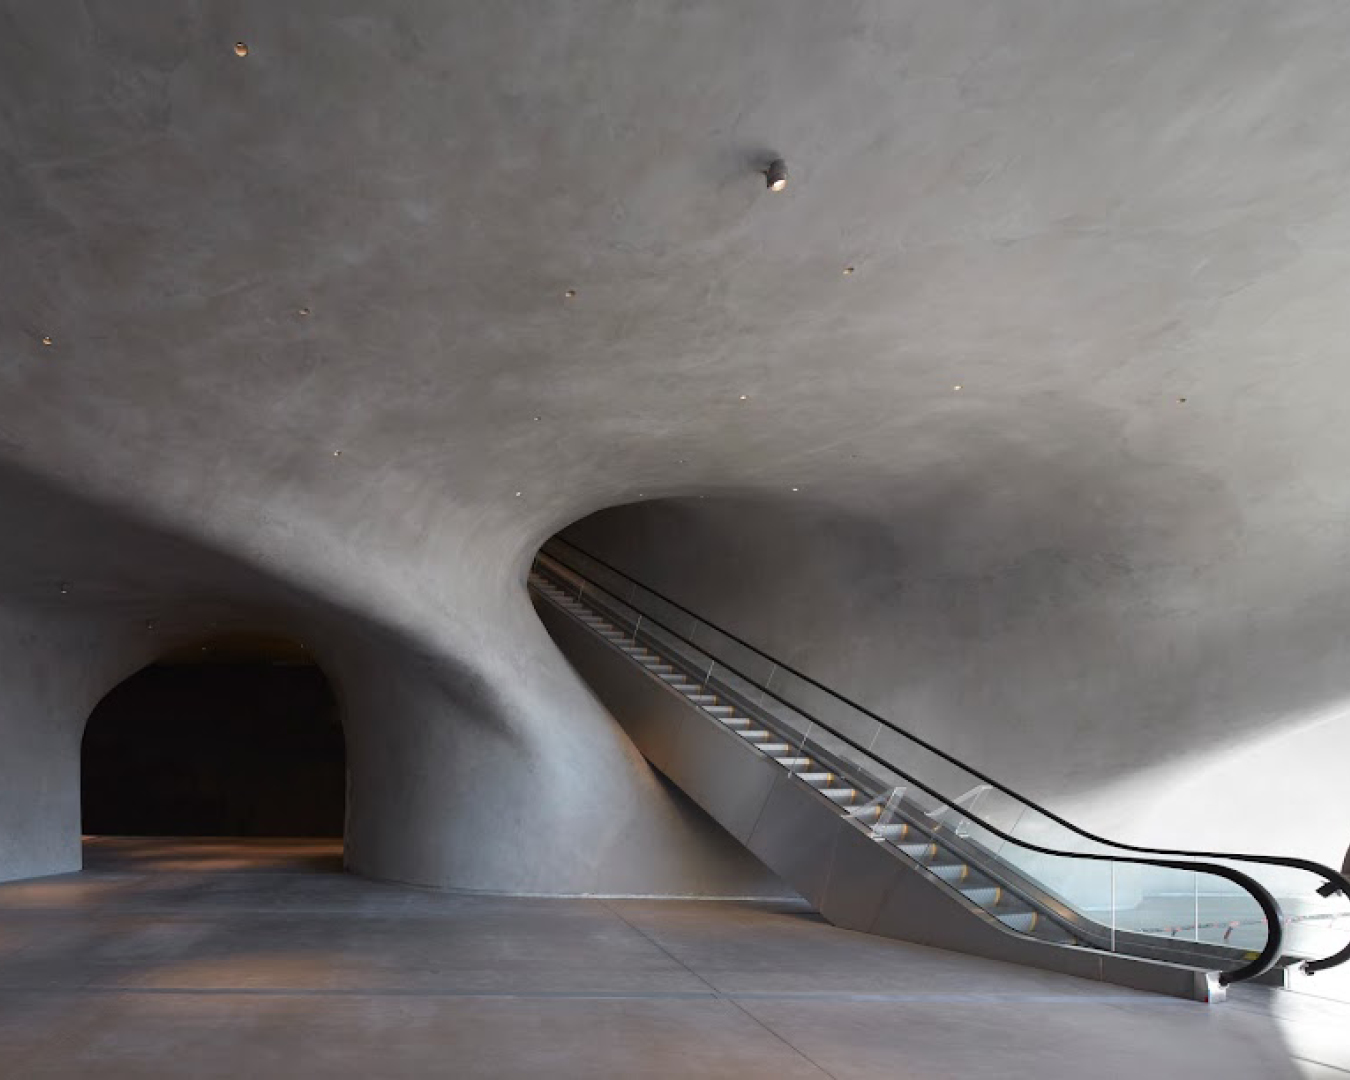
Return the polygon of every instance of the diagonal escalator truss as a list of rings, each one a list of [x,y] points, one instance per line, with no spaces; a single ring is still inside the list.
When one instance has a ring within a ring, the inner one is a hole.
[[[1284,979],[1292,969],[1318,970],[1350,959],[1350,917],[1344,893],[1319,897],[1318,886],[1350,885],[1326,867],[1300,859],[1151,850],[1111,843],[1082,830],[708,622],[600,560],[555,537],[538,556],[528,581],[551,633],[623,723],[644,755],[838,925],[1201,1000],[1221,1000],[1228,984],[1249,979]]]

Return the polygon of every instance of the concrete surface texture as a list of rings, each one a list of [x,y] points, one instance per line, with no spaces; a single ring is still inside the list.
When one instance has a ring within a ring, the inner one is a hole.
[[[802,1078],[930,1080],[979,1077],[1104,1078],[1225,1076],[1240,1080],[1330,1079],[1350,1073],[1350,1046],[1343,1038],[1350,1005],[1255,989],[1213,1008],[855,934],[830,927],[797,903],[476,897],[387,885],[320,870],[320,841],[215,843],[191,840],[103,843],[91,849],[87,873],[0,886],[0,1075],[31,1077],[407,1077]]]
[[[641,570],[1058,807],[1137,824],[1139,802],[1103,785],[1209,772],[1155,823],[1172,843],[1213,834],[1337,858],[1350,833],[1343,769],[1349,689],[1344,396],[1350,232],[1350,12],[1333,3],[1136,3],[695,2],[155,4],[5,4],[0,63],[0,877],[76,868],[80,726],[104,693],[165,650],[234,627],[307,642],[342,697],[351,769],[349,864],[375,877],[480,890],[739,893],[765,878],[661,787],[551,646],[529,607],[523,574],[542,539],[602,508],[639,503],[586,528]],[[790,163],[788,190],[770,194],[757,170],[776,154]]]

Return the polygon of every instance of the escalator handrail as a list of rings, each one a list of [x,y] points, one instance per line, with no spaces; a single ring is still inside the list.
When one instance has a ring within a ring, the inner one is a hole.
[[[1011,836],[972,813],[955,805],[951,800],[819,719],[807,717],[816,725],[867,758],[884,767],[947,807],[1001,839],[1018,847],[1056,857],[1115,863],[1155,866],[1192,872],[1206,872],[1230,880],[1251,895],[1263,912],[1267,929],[1266,943],[1262,950],[1244,965],[1232,971],[1220,973],[1220,984],[1226,985],[1254,978],[1271,969],[1278,961],[1282,952],[1284,920],[1277,902],[1262,884],[1233,868],[1199,861],[1188,862],[1087,852],[1065,852]],[[724,668],[778,700],[778,695],[723,660]],[[686,641],[685,637],[651,614],[641,613],[642,617],[680,641]],[[603,592],[607,592],[578,571],[560,562],[565,569]]]
[[[1020,803],[1086,839],[1120,850],[1188,858],[1225,859],[1294,868],[1317,875],[1350,898],[1350,879],[1323,864],[1297,857],[1155,848],[1108,840],[1074,824],[920,737],[909,732],[864,706],[728,631],[578,545],[559,536],[555,536],[544,546],[560,543],[666,603],[798,679],[873,720],[895,733],[954,765]],[[1335,967],[1350,961],[1350,940],[1342,949],[1328,957],[1305,962],[1302,966],[1309,974]]]

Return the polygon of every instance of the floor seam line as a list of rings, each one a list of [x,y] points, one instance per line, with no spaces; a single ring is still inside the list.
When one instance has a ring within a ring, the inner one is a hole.
[[[734,997],[724,994],[705,978],[603,900],[600,903],[618,919],[676,964],[706,986],[717,999],[726,1001],[757,1026],[831,1080],[837,1080],[837,1078],[807,1054],[771,1028],[738,1002]]]

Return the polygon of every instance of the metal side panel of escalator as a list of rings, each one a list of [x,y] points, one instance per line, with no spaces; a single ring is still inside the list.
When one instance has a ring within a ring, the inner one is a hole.
[[[918,832],[910,853],[893,843],[883,843],[850,803],[864,795],[827,772],[832,763],[811,763],[819,771],[804,779],[795,772],[796,750],[767,725],[757,740],[725,722],[750,711],[741,703],[719,710],[735,693],[707,694],[677,655],[663,655],[606,615],[603,604],[577,602],[555,581],[536,575],[530,581],[539,616],[558,646],[648,760],[836,926],[1193,1000],[1210,1001],[1223,997],[1214,970],[1087,947],[1071,921],[1056,919],[1053,904],[1034,904],[1020,882],[1001,880],[970,864],[972,853],[944,846],[939,854]],[[984,908],[972,900],[1004,896],[1008,907]]]

